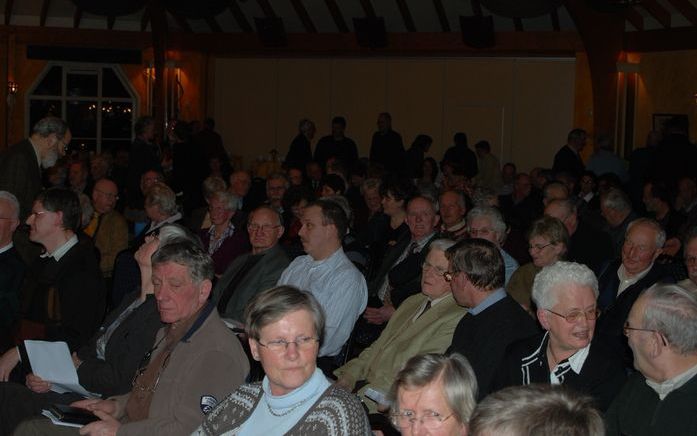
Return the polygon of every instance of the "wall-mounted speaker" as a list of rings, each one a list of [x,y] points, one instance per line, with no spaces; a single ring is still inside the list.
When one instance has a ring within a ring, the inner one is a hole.
[[[492,16],[482,16],[476,15],[474,16],[460,16],[460,24],[464,43],[469,46],[475,48],[484,48],[493,47],[495,44],[495,38],[493,18]]]

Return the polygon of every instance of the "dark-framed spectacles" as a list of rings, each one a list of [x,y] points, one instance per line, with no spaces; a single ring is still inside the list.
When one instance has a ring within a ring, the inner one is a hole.
[[[659,335],[660,336],[664,346],[667,346],[667,341],[663,333],[657,330],[653,329],[636,328],[632,327],[629,325],[629,321],[626,321],[623,327],[623,332],[625,336],[629,336],[629,332],[632,331],[641,331],[654,333]]]
[[[579,311],[581,310],[572,311],[565,315],[556,312],[549,309],[545,309],[549,312],[563,318],[570,323],[574,323],[578,322],[583,319],[588,321],[592,321],[597,320],[601,312],[599,309],[595,308],[587,311]]]
[[[248,232],[253,233],[259,231],[260,229],[262,233],[267,233],[271,230],[280,227],[280,225],[275,225],[263,224],[265,225],[251,224],[251,223],[247,225]]]
[[[460,271],[445,271],[442,275],[444,279],[447,283],[451,283],[455,278],[459,272]]]
[[[443,423],[445,421],[454,415],[452,412],[450,415],[444,416],[437,412],[433,411],[427,411],[419,418],[413,410],[404,410],[402,411],[396,412],[390,415],[390,419],[393,426],[399,429],[406,429],[412,427],[414,423],[418,421],[422,427],[431,430],[439,428]]]
[[[531,244],[528,246],[529,250],[533,250],[540,251],[547,247],[551,245],[553,245],[553,243],[548,243],[543,245],[539,244]]]
[[[284,339],[279,339],[270,341],[265,344],[258,340],[257,341],[258,344],[274,352],[283,352],[287,350],[290,344],[295,344],[298,349],[308,349],[312,347],[315,343],[319,342],[319,338],[306,336],[307,337],[299,337],[294,341],[288,341]]]

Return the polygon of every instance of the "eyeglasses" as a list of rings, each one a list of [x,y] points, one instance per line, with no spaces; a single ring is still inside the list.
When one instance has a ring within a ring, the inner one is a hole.
[[[290,344],[295,344],[298,349],[308,349],[312,347],[315,343],[319,342],[319,339],[315,337],[299,337],[294,341],[289,341],[282,339],[274,340],[270,341],[265,344],[260,341],[257,341],[258,344],[274,352],[283,352],[287,350]]]
[[[697,263],[697,257],[693,256],[687,256],[685,259],[685,263],[688,265],[692,265],[696,263]]]
[[[435,270],[438,274],[440,276],[445,276],[443,275],[448,272],[445,270],[437,266],[431,264],[427,261],[423,261],[425,262],[422,265],[422,269],[425,273],[426,272],[430,270]]]
[[[50,211],[34,211],[29,214],[29,218],[30,217],[34,216],[32,217],[38,218],[39,216],[49,212]]]
[[[549,309],[546,309],[547,311],[565,319],[568,323],[574,323],[578,322],[583,319],[590,321],[594,321],[598,318],[601,311],[596,308],[584,312],[579,310],[572,311],[565,315],[555,312]]]
[[[262,233],[266,233],[273,229],[280,227],[280,225],[272,225],[266,224],[262,225],[254,224],[248,224],[247,227],[248,231],[252,233],[261,230]]]
[[[106,192],[95,188],[94,187],[94,191],[108,198],[118,200],[119,198],[117,194],[111,193]]]
[[[411,427],[417,420],[424,428],[432,430],[442,426],[443,422],[453,416],[454,414],[444,416],[437,412],[433,411],[426,411],[421,417],[417,417],[416,412],[409,410],[405,410],[391,414],[391,421],[394,426],[400,429],[406,429]]]
[[[491,228],[484,228],[478,229],[470,228],[468,231],[469,235],[472,237],[487,236],[494,232],[495,231]]]
[[[445,281],[449,283],[453,281],[455,278],[461,271],[447,271],[442,274],[442,275]]]
[[[529,245],[529,250],[535,250],[540,251],[547,247],[551,245],[553,245],[554,244],[550,242],[550,243],[543,245],[537,244],[533,244]]]
[[[667,346],[667,341],[664,335],[664,334],[657,330],[653,329],[634,328],[629,325],[629,321],[626,321],[623,327],[623,332],[625,336],[628,336],[629,331],[638,331],[651,332],[659,335],[660,336],[664,346]]]

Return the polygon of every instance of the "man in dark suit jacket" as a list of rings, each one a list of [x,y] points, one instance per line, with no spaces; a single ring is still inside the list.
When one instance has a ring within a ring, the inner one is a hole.
[[[65,155],[65,149],[72,138],[69,128],[63,120],[53,117],[47,117],[37,122],[33,129],[30,137],[10,147],[0,155],[0,189],[10,192],[16,196],[20,204],[20,219],[24,220],[28,215],[35,197],[41,190],[41,168],[48,168],[54,165],[59,157]]]
[[[622,249],[622,258],[610,264],[599,279],[599,288],[598,307],[603,311],[596,324],[596,334],[599,340],[608,344],[611,349],[615,350],[622,355],[626,368],[632,368],[632,354],[623,331],[624,324],[633,305],[643,291],[658,282],[666,282],[673,283],[675,280],[666,266],[654,262],[662,252],[662,248],[666,239],[665,232],[656,221],[646,218],[640,218],[629,224]]]
[[[243,313],[248,301],[261,291],[275,286],[282,272],[289,265],[290,260],[278,243],[284,231],[280,214],[274,209],[268,206],[261,206],[253,211],[249,216],[247,227],[252,251],[238,257],[233,261],[219,280],[213,290],[213,302],[218,306],[218,310],[222,318],[228,319],[242,324],[244,320]]]
[[[10,327],[17,319],[19,308],[19,293],[26,267],[12,243],[13,234],[19,224],[19,203],[14,195],[6,191],[0,191],[0,350],[7,348],[10,338],[9,331]]]
[[[449,272],[445,273],[445,277],[450,283],[456,303],[469,309],[467,314],[458,323],[448,353],[459,353],[468,359],[475,373],[479,390],[479,400],[491,392],[496,368],[503,358],[507,347],[515,341],[535,335],[539,330],[530,315],[514,300],[503,289],[505,275],[504,262],[497,246],[490,241],[475,238],[462,240],[447,250],[446,255],[449,261]]]
[[[579,154],[586,144],[587,134],[583,129],[574,129],[567,135],[567,142],[556,154],[554,158],[553,169],[554,173],[567,172],[579,179],[585,168],[585,166]]]
[[[379,114],[377,122],[378,131],[373,134],[371,143],[370,154],[370,161],[381,164],[387,172],[396,173],[403,167],[404,148],[401,135],[393,130],[391,125],[392,121],[391,114],[384,112]]]

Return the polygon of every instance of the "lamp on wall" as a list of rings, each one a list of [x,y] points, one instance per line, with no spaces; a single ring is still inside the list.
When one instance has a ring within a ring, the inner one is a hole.
[[[18,89],[18,85],[17,83],[13,81],[9,81],[8,84],[8,94],[13,95],[14,95],[17,93]]]

